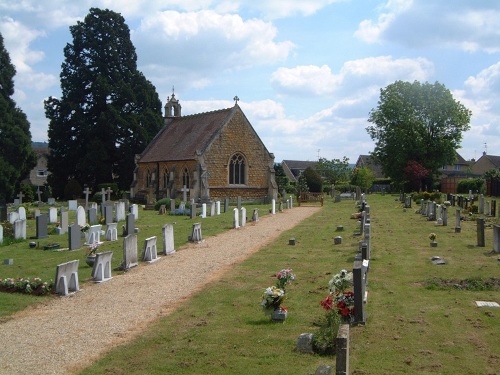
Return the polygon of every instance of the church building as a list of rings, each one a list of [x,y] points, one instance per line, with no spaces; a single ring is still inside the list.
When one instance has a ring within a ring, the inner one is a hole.
[[[277,186],[274,173],[274,155],[268,151],[237,103],[237,96],[233,107],[204,113],[182,116],[180,104],[173,93],[165,105],[165,125],[141,154],[136,156],[136,167],[131,188],[131,198],[141,199],[146,203],[152,203],[162,198],[175,198],[199,201],[228,198],[235,199],[239,196],[246,200],[277,198]]]

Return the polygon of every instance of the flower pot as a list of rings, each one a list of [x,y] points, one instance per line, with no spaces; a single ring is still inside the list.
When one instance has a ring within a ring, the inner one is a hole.
[[[271,319],[276,322],[284,322],[287,317],[287,310],[281,309],[282,308],[278,308],[274,310],[271,315]]]
[[[31,248],[35,248],[37,244],[35,243],[37,242],[29,242],[29,247]]]
[[[96,259],[96,255],[88,255],[86,258],[86,263],[91,267],[93,267],[94,264]]]
[[[434,241],[430,243],[430,246],[433,247],[437,247],[438,243]]]

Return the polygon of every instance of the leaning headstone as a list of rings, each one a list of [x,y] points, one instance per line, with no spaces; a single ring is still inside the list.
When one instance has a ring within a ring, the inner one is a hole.
[[[86,224],[86,217],[85,210],[82,206],[78,206],[77,210],[76,223],[81,226],[85,226]]]
[[[158,258],[157,253],[157,247],[156,243],[157,241],[157,237],[155,236],[151,236],[153,237],[146,238],[144,242],[143,254],[142,255],[142,260],[149,263],[155,262],[159,260],[161,258]]]
[[[25,220],[27,219],[26,214],[26,209],[22,206],[21,205],[18,209],[19,220]]]
[[[485,247],[485,219],[483,218],[478,218],[477,220],[476,218],[477,230],[477,246],[480,247]]]
[[[46,214],[43,214],[36,217],[36,238],[39,239],[44,238],[48,238],[48,218]]]
[[[17,239],[26,239],[26,220],[16,220],[14,223],[14,238]]]
[[[106,241],[117,241],[118,239],[118,234],[117,223],[109,223],[106,228],[105,235],[105,237]]]
[[[130,213],[132,213],[133,214],[136,221],[138,220],[139,213],[138,209],[138,205],[136,204],[132,204],[130,207]]]
[[[233,216],[234,214],[233,222],[234,226],[233,224],[234,229],[236,229],[240,227],[239,222],[239,213],[238,208],[235,207],[233,210]]]
[[[113,252],[109,250],[108,252],[96,253],[96,258],[93,267],[92,271],[92,275],[93,281],[98,282],[104,282],[109,280],[112,278],[111,271],[112,258]]]
[[[79,264],[79,260],[74,260],[69,262],[63,263],[56,266],[55,288],[55,292],[60,295],[67,296],[70,292],[73,293],[79,291],[78,268]]]
[[[500,253],[500,225],[493,224],[493,251],[496,253]]]
[[[68,200],[68,210],[72,211],[76,211],[78,206],[78,204],[77,200]]]
[[[124,238],[123,245],[123,256],[122,269],[127,270],[133,267],[138,266],[138,262],[137,239],[137,234],[129,234]]]
[[[163,237],[163,254],[166,255],[171,255],[175,253],[174,242],[174,234],[173,225],[171,224],[166,224],[162,227]]]
[[[69,226],[68,239],[69,237],[69,250],[73,250],[82,248],[81,247],[81,230],[79,226],[80,225],[74,224]]]
[[[68,211],[61,211],[60,232],[60,234],[64,234],[68,232],[68,225],[69,221],[68,214],[69,216]]]
[[[88,212],[88,221],[90,225],[94,225],[98,223],[97,213],[97,209],[95,208],[89,208],[87,212]]]

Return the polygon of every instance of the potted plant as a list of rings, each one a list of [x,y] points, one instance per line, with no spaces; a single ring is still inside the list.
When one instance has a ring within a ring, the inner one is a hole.
[[[285,298],[285,291],[277,286],[271,286],[266,288],[263,294],[262,298],[261,305],[265,314],[271,316],[272,320],[277,321],[282,321],[286,319],[287,313],[287,308],[281,305]]]
[[[429,234],[429,238],[431,241],[430,246],[433,247],[437,247],[437,243],[438,244],[435,240],[436,240],[437,236],[435,233],[431,233]]]
[[[98,251],[99,243],[97,242],[91,243],[88,247],[86,254],[86,263],[92,268],[95,262],[96,256],[97,249]]]

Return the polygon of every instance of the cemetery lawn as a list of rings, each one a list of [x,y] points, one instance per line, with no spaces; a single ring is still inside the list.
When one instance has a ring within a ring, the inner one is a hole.
[[[327,294],[329,278],[342,269],[351,270],[359,239],[357,222],[348,218],[355,210],[353,200],[334,204],[328,199],[323,209],[235,267],[168,316],[161,319],[134,341],[111,350],[109,354],[85,370],[81,374],[165,374],[313,374],[320,364],[335,365],[335,358],[296,353],[295,349],[297,337],[304,332],[317,332],[316,324],[323,314],[320,302]],[[372,229],[372,257],[369,275],[367,314],[367,325],[351,327],[351,373],[356,374],[434,374],[497,374],[500,367],[500,309],[475,307],[475,300],[500,302],[500,290],[460,290],[452,287],[441,290],[435,283],[436,278],[485,280],[500,275],[499,255],[492,255],[492,227],[486,230],[486,248],[476,248],[476,221],[462,222],[462,233],[454,234],[454,218],[449,218],[447,227],[437,226],[409,208],[405,213],[393,196],[369,195],[368,200],[371,207]],[[273,285],[275,272],[287,267],[292,268],[298,279],[287,288],[289,316],[284,324],[273,323],[260,310],[259,301],[264,288]],[[437,254],[447,261],[447,265],[434,265],[430,259]],[[431,248],[428,235],[432,232],[437,234],[438,248]],[[342,244],[333,246],[333,238],[340,234],[343,238]],[[290,237],[296,239],[296,246],[288,245]],[[344,232],[335,232],[338,225],[344,225]],[[428,280],[434,287],[426,288]]]
[[[110,349],[109,353],[81,372],[88,374],[314,374],[320,364],[335,366],[335,358],[295,352],[297,337],[304,332],[315,333],[323,312],[319,302],[327,296],[330,277],[342,269],[351,270],[358,247],[359,224],[349,216],[357,210],[352,200],[335,203],[326,198],[324,208],[291,230],[284,232],[273,242],[226,272],[188,300],[182,301],[174,311],[158,320],[132,341]],[[500,366],[500,308],[476,307],[475,301],[500,301],[498,285],[490,290],[486,280],[500,277],[500,255],[490,253],[493,247],[492,220],[487,219],[486,248],[477,248],[476,221],[462,221],[462,233],[455,233],[454,209],[449,209],[447,227],[437,226],[411,209],[404,211],[395,196],[374,194],[367,197],[371,208],[372,256],[370,263],[366,325],[351,327],[351,374],[498,374]],[[12,267],[20,267],[20,276],[54,277],[55,267],[67,253],[69,261],[80,253],[80,279],[90,278],[90,268],[83,262],[83,250],[62,253],[27,249],[27,242],[22,245],[16,244],[10,253],[0,252],[3,258],[14,258],[14,266],[1,266],[2,274]],[[275,284],[274,274],[283,268],[292,268],[297,278],[287,289],[288,297],[284,304],[290,310],[285,324],[272,322],[261,310],[260,303],[264,288]],[[194,220],[161,216],[154,212],[140,211],[138,220],[140,249],[143,239],[159,233],[159,227],[168,222],[176,221],[175,231],[176,249],[187,238]],[[203,221],[203,238],[232,228],[232,216],[227,214]],[[2,312],[8,298],[20,298],[18,310],[30,303],[37,303],[44,298],[0,293],[0,305]],[[116,251],[113,261],[118,265],[122,258],[122,240],[103,245],[102,251]],[[458,281],[474,279],[475,290],[452,287]],[[432,232],[437,234],[438,248],[431,248],[428,235]],[[430,258],[437,255],[446,261],[446,265],[434,265]],[[333,245],[333,237],[342,235],[342,245]],[[337,225],[344,225],[344,232],[336,232]],[[32,274],[27,272],[34,258],[34,264]],[[295,238],[296,246],[289,245],[290,238]],[[27,260],[20,260],[25,253]]]

